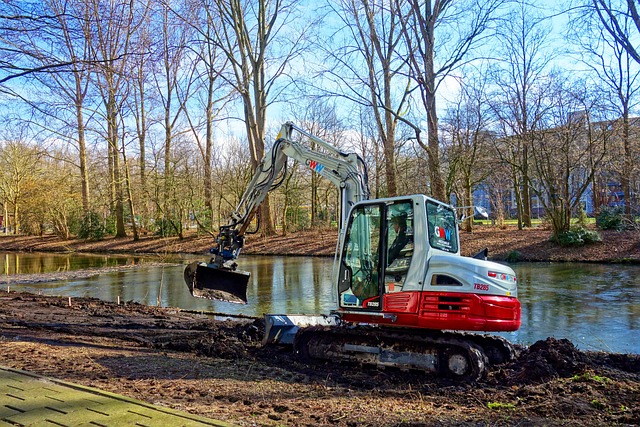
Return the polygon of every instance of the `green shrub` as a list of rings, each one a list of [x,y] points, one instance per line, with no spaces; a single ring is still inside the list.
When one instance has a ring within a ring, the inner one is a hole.
[[[99,214],[94,211],[90,211],[81,218],[78,226],[78,230],[77,234],[79,238],[84,239],[98,240],[102,240],[106,234],[106,230],[103,222]]]
[[[115,235],[116,233],[116,218],[114,214],[110,214],[106,219],[105,224],[105,233],[111,235]]]
[[[515,263],[520,261],[521,259],[521,254],[519,251],[515,250],[514,250],[510,252],[509,252],[505,260],[510,263]]]
[[[601,241],[601,236],[595,231],[588,230],[580,226],[575,226],[569,230],[558,234],[553,240],[562,246],[580,246]]]
[[[157,219],[154,223],[154,233],[159,236],[166,237],[172,237],[178,235],[178,231],[171,220],[167,219]]]
[[[614,230],[621,231],[624,227],[624,218],[622,208],[618,206],[614,207],[602,206],[600,212],[596,218],[596,224],[600,229],[605,230]]]
[[[576,221],[578,225],[584,227],[587,225],[588,221],[588,217],[583,205],[579,203],[578,210],[577,221]]]

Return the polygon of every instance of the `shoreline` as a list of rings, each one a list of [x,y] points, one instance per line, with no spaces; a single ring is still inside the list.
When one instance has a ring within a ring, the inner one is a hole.
[[[525,262],[575,262],[640,264],[640,231],[599,231],[603,241],[583,246],[559,246],[549,241],[551,231],[541,227],[519,230],[515,227],[500,228],[485,226],[475,228],[473,233],[460,232],[461,255],[472,256],[485,248],[489,248],[489,259],[494,261]],[[90,241],[75,239],[65,240],[52,235],[38,236],[0,235],[0,250],[7,251],[73,253],[102,253],[128,255],[156,255],[160,256],[181,255],[198,255],[207,259],[213,240],[211,236],[192,233],[181,239],[174,237],[143,236],[136,242],[131,237],[121,238],[109,238],[99,241]],[[241,253],[252,255],[320,256],[334,257],[336,248],[337,230],[309,230],[271,237],[249,236]]]

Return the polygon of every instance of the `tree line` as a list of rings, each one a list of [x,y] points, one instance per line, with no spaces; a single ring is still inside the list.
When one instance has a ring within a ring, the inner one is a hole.
[[[62,236],[100,237],[106,233],[121,237],[149,232],[182,236],[189,225],[211,234],[235,206],[283,120],[289,120],[345,150],[357,152],[369,162],[372,196],[381,197],[421,192],[463,206],[473,205],[472,190],[484,186],[497,222],[514,213],[520,227],[531,227],[533,198],[541,202],[555,234],[567,231],[588,190],[597,208],[607,203],[607,183],[619,181],[627,215],[637,206],[639,149],[636,118],[639,65],[636,43],[639,35],[638,1],[575,0],[550,11],[519,0],[336,0],[321,4],[298,0],[0,0],[0,202],[5,225],[14,232],[43,233],[50,229]],[[333,225],[339,209],[336,190],[302,166],[292,163],[291,172],[260,208],[260,226],[264,234]],[[565,32],[555,32],[558,18]]]

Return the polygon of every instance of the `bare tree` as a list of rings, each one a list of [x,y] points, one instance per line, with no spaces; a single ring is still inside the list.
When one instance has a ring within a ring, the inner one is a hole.
[[[162,209],[164,213],[164,219],[182,239],[183,235],[182,225],[173,211],[180,204],[169,196],[174,193],[174,176],[173,141],[178,132],[176,126],[184,114],[185,105],[192,93],[193,85],[193,74],[190,69],[194,67],[194,63],[186,61],[186,45],[191,36],[192,27],[188,26],[182,21],[176,20],[167,5],[160,5],[155,16],[159,36],[157,54],[157,68],[153,74],[157,93],[162,106],[162,124],[164,132],[164,163],[163,167],[164,179],[164,194],[162,202]]]
[[[569,37],[581,49],[577,52],[582,56],[582,62],[594,71],[594,80],[606,88],[603,98],[609,105],[616,119],[615,129],[619,143],[609,148],[620,153],[614,159],[615,170],[618,174],[625,202],[625,214],[631,216],[634,194],[631,183],[637,170],[637,154],[640,150],[640,145],[631,132],[631,115],[639,104],[638,94],[640,90],[640,62],[634,62],[632,53],[620,38],[624,37],[626,41],[632,38],[631,30],[634,26],[631,15],[623,14],[617,15],[615,25],[617,36],[613,36],[608,28],[604,29],[594,21],[594,16],[589,14],[581,14],[573,17],[571,29],[568,33]],[[595,0],[594,5],[606,6],[610,8],[611,4]],[[634,3],[629,1],[631,8]]]
[[[147,146],[151,133],[151,128],[159,120],[152,114],[158,101],[154,91],[152,90],[154,59],[150,53],[155,42],[153,35],[152,16],[149,14],[143,18],[148,22],[140,26],[140,30],[134,35],[135,41],[139,54],[130,58],[131,66],[129,76],[129,95],[127,99],[128,109],[133,117],[135,125],[134,133],[137,139],[138,152],[137,165],[139,181],[137,192],[140,196],[140,204],[141,208],[140,223],[141,227],[146,228],[150,223],[150,215],[152,206],[147,165]]]
[[[436,198],[446,201],[445,186],[440,158],[440,145],[436,99],[436,93],[443,80],[459,67],[471,59],[470,54],[479,45],[485,41],[493,24],[497,10],[505,2],[501,0],[469,0],[463,1],[441,0],[408,0],[403,21],[403,32],[407,45],[408,60],[412,77],[418,87],[422,104],[427,116],[427,140],[425,144],[419,124],[412,124],[416,134],[416,140],[427,151],[431,193]]]
[[[553,229],[553,234],[556,239],[564,232],[570,230],[572,214],[576,212],[584,194],[591,184],[592,178],[598,169],[607,151],[607,134],[608,130],[606,126],[596,126],[591,119],[591,113],[596,111],[596,101],[583,82],[573,83],[561,76],[555,76],[547,81],[550,96],[546,130],[535,133],[536,140],[531,152],[537,178],[533,186],[539,199],[545,208]]]
[[[640,64],[640,51],[636,48],[637,42],[637,37],[640,36],[640,15],[638,12],[640,5],[640,0],[590,0],[584,3],[589,12],[597,16],[604,29],[615,41],[619,45],[627,52],[630,57]]]
[[[292,59],[298,57],[304,48],[305,30],[293,35],[296,7],[299,0],[212,0],[211,7],[215,8],[216,15],[220,17],[221,25],[215,29],[215,41],[227,57],[233,75],[229,80],[242,99],[244,121],[250,148],[252,166],[257,168],[265,153],[265,130],[268,104],[277,96],[278,80],[285,76]],[[259,217],[263,234],[268,235],[275,234],[268,198],[260,206]]]
[[[458,199],[461,206],[470,206],[474,205],[472,192],[475,186],[483,182],[491,174],[489,150],[496,135],[489,131],[490,108],[485,98],[487,81],[478,78],[467,82],[463,85],[457,102],[448,111],[445,117],[444,133],[448,144],[445,150],[445,158],[449,167],[448,188],[452,188],[459,195]],[[464,224],[465,231],[471,232],[473,227],[473,208],[467,208],[465,212],[467,218]]]
[[[16,91],[6,85],[12,80],[19,78],[40,74],[48,74],[72,70],[78,66],[77,58],[53,58],[49,61],[42,62],[41,51],[32,49],[34,40],[50,36],[54,39],[58,37],[60,33],[59,22],[72,19],[71,10],[56,11],[49,8],[48,2],[33,0],[26,0],[18,2],[11,0],[0,0],[0,92],[16,95]]]
[[[213,165],[213,194],[216,208],[215,210],[218,214],[217,222],[220,223],[227,220],[231,212],[236,208],[250,181],[255,169],[251,167],[250,154],[246,142],[229,137],[225,144],[225,150],[221,150],[216,153]]]
[[[307,106],[292,108],[291,115],[295,118],[297,123],[308,132],[336,146],[339,146],[344,143],[344,130],[342,124],[337,116],[335,105],[328,103],[316,98],[310,102]],[[316,226],[324,223],[325,226],[330,224],[327,196],[335,187],[317,174],[308,169],[302,174],[306,179],[310,192],[311,218],[311,225]],[[318,148],[316,144],[311,141],[310,146],[314,150]]]
[[[402,115],[406,113],[411,90],[407,67],[400,11],[404,0],[393,2],[381,2],[366,0],[342,0],[334,9],[334,13],[341,23],[341,33],[345,34],[344,39],[337,41],[329,40],[329,44],[323,48],[329,54],[330,68],[323,71],[324,76],[334,82],[330,93],[349,100],[362,107],[367,108],[373,117],[384,157],[385,195],[395,197],[398,193],[397,187],[395,153],[396,149],[396,131]]]
[[[20,217],[22,204],[25,202],[25,189],[27,182],[35,176],[38,170],[37,165],[42,156],[41,151],[19,140],[9,140],[0,146],[0,192],[3,196],[5,208],[12,207],[13,229],[14,234],[20,233]]]
[[[213,158],[215,125],[217,121],[224,120],[221,116],[230,101],[234,99],[232,88],[222,76],[228,64],[228,60],[216,42],[216,32],[220,31],[222,23],[217,14],[217,10],[207,2],[191,1],[182,9],[174,10],[176,17],[192,28],[195,40],[187,44],[189,60],[194,64],[191,68],[194,75],[192,78],[196,84],[196,89],[193,96],[186,100],[185,115],[188,121],[193,136],[197,142],[198,150],[203,161],[203,167],[204,171],[201,190],[204,195],[204,205],[209,215],[209,223],[213,224],[214,217]]]
[[[552,56],[548,52],[550,28],[540,16],[524,2],[519,2],[499,31],[500,43],[499,53],[503,59],[498,65],[493,74],[496,91],[492,98],[493,111],[501,127],[502,137],[498,151],[503,161],[507,161],[512,167],[519,228],[531,226],[531,190],[529,185],[531,178],[530,152],[535,141],[537,132],[541,129],[541,120],[545,111],[546,82],[545,78]]]
[[[144,14],[148,9],[147,5],[131,0],[119,0],[111,2],[100,0],[90,0],[85,3],[88,10],[85,37],[89,40],[91,53],[97,65],[95,71],[98,88],[103,104],[110,171],[110,207],[116,218],[116,237],[126,237],[123,187],[124,179],[121,164],[120,150],[124,148],[124,142],[120,143],[119,127],[124,113],[124,107],[128,92],[128,72],[131,66],[130,58],[135,51],[133,35],[144,21]]]
[[[38,3],[22,2],[14,3],[12,11],[6,9],[3,13],[14,13],[15,18],[22,14],[21,19],[14,19],[10,28],[5,28],[6,33],[5,41],[10,41],[16,48],[12,56],[26,70],[30,68],[34,72],[13,74],[13,78],[20,77],[23,83],[34,83],[35,90],[25,92],[21,90],[13,92],[13,96],[27,104],[37,119],[21,118],[33,126],[56,137],[68,140],[76,147],[77,153],[74,165],[78,168],[82,195],[83,209],[86,214],[90,208],[89,182],[87,161],[85,103],[88,94],[90,70],[87,64],[90,62],[87,43],[83,35],[82,27],[85,23],[83,16],[84,10],[79,1],[69,0],[48,0]]]

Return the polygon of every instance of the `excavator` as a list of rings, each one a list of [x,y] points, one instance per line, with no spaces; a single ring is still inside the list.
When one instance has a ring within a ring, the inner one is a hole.
[[[509,361],[515,357],[515,350],[508,340],[486,332],[516,331],[521,325],[521,306],[517,296],[517,278],[509,266],[487,260],[487,249],[472,257],[461,256],[458,228],[460,218],[455,207],[422,194],[375,199],[370,199],[366,164],[358,154],[346,152],[288,122],[283,124],[271,150],[266,154],[227,224],[221,226],[208,263],[197,261],[186,266],[184,277],[191,294],[196,297],[246,304],[249,273],[237,269],[237,263],[249,225],[267,194],[278,186],[286,175],[288,159],[293,159],[307,166],[336,185],[340,192],[341,213],[338,228],[338,239],[332,275],[332,292],[337,308],[328,314],[266,314],[263,344],[292,344],[294,353],[303,360],[350,361],[361,364],[421,371],[456,379],[476,381],[486,375],[489,366]]]

